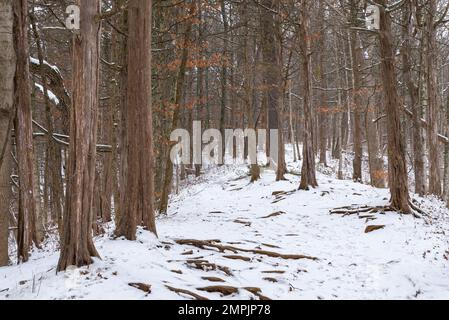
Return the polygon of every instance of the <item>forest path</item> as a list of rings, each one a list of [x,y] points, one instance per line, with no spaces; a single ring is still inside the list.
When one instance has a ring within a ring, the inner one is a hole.
[[[394,213],[376,214],[376,220],[372,221],[355,215],[344,217],[329,214],[329,209],[347,205],[382,205],[388,202],[388,191],[348,181],[337,180],[328,175],[318,173],[319,188],[308,191],[298,191],[299,178],[295,175],[287,175],[287,181],[276,182],[273,171],[264,170],[260,181],[250,185],[245,167],[223,167],[212,171],[181,189],[180,193],[172,197],[168,215],[157,219],[159,239],[144,231],[138,231],[138,241],[113,240],[107,236],[96,238],[96,246],[102,257],[91,266],[56,275],[54,270],[58,257],[54,242],[49,242],[45,248],[34,253],[29,263],[0,269],[0,298],[101,299],[184,299],[198,298],[263,299],[365,299],[449,298],[449,273],[447,231],[449,215],[442,202],[418,198],[423,208],[439,219],[429,226],[419,219]],[[365,233],[367,225],[386,225],[383,229]],[[146,287],[137,288],[129,283],[151,284],[151,293],[144,292]],[[289,163],[289,170],[299,171],[299,163]]]

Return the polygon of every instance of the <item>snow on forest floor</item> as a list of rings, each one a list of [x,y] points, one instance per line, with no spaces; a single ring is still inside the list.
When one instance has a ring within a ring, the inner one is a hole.
[[[328,174],[318,173],[319,188],[308,191],[297,191],[299,176],[287,175],[288,181],[276,182],[273,171],[264,170],[260,181],[249,185],[246,167],[222,167],[207,174],[172,198],[168,216],[157,219],[159,239],[144,231],[139,231],[138,241],[134,242],[103,236],[95,238],[96,246],[102,257],[91,266],[56,274],[55,269],[59,254],[51,242],[41,250],[35,250],[29,263],[0,268],[0,299],[192,299],[190,295],[170,291],[167,286],[184,290],[211,299],[259,299],[260,295],[274,299],[449,299],[449,236],[445,234],[449,223],[449,213],[442,202],[434,199],[414,197],[433,218],[429,225],[422,220],[394,213],[376,214],[376,220],[367,221],[357,215],[345,216],[328,214],[330,209],[353,204],[381,205],[388,204],[388,190],[335,179]],[[199,247],[188,244],[176,244],[178,239],[214,240],[208,244],[222,246],[229,245],[243,250],[221,252],[213,247]],[[209,286],[230,286],[239,290],[228,296],[199,290]],[[288,259],[266,256],[264,251],[295,255],[306,255],[317,259]],[[151,284],[151,294],[133,287],[129,283]],[[365,233],[366,225],[386,225],[383,229]],[[298,172],[300,163],[289,163],[289,169]],[[274,196],[272,192],[293,190],[290,194]],[[260,287],[260,293],[247,291],[247,287]],[[256,249],[254,253],[245,250]]]

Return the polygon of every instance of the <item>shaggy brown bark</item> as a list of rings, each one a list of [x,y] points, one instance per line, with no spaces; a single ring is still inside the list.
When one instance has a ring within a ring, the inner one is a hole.
[[[388,160],[389,162],[389,185],[391,196],[391,207],[403,213],[411,213],[409,202],[408,180],[405,153],[405,145],[402,132],[402,127],[400,117],[400,102],[398,96],[394,65],[395,65],[395,59],[391,26],[391,17],[384,7],[380,7],[380,28],[379,33],[382,75],[382,80],[385,97],[385,106],[387,117]],[[384,6],[387,2],[383,0],[379,3]]]
[[[10,161],[11,132],[13,116],[14,78],[14,74],[16,65],[13,36],[13,16],[12,5],[13,1],[9,0],[0,0],[0,46],[2,49],[0,51],[0,149],[0,266],[7,265],[9,260],[8,253],[8,237],[9,215],[11,197],[10,176],[11,172]]]
[[[153,169],[153,147],[152,124],[151,95],[151,12],[152,0],[133,0],[129,3],[128,16],[128,64],[127,107],[125,112],[127,139],[121,154],[126,157],[127,166],[121,168],[124,178],[124,189],[128,193],[121,205],[121,218],[116,232],[118,236],[124,236],[130,240],[135,240],[137,224],[141,223],[150,231],[156,234],[153,200],[154,194]]]
[[[101,0],[78,0],[77,3],[81,10],[81,26],[80,33],[73,36],[73,104],[71,109],[70,132],[70,144],[68,156],[67,174],[66,205],[64,219],[64,231],[57,271],[62,271],[71,265],[81,266],[91,264],[93,256],[99,256],[92,239],[92,221],[94,214],[93,198],[94,194],[96,146],[97,129],[98,89],[99,81],[100,33],[101,28],[97,17],[100,13]]]

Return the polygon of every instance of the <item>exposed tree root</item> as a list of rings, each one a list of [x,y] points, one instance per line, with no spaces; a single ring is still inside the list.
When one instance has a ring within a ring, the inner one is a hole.
[[[270,244],[262,243],[262,245],[268,247],[278,249],[280,249],[280,247],[275,245]]]
[[[261,294],[261,289],[256,287],[245,287],[244,289],[248,291],[258,297],[259,297],[260,300],[273,300]]]
[[[176,288],[166,285],[167,289],[178,294],[182,294],[190,296],[198,300],[209,300],[208,298],[204,297],[193,292],[185,289]]]
[[[366,213],[389,212],[401,212],[395,208],[389,205],[383,206],[369,206],[366,205],[362,206],[346,206],[337,208],[330,210],[330,214],[339,214],[343,216],[343,217],[355,214]],[[413,201],[409,201],[409,205],[411,209],[411,213],[415,218],[419,218],[430,217],[426,212],[421,209],[416,205],[415,205]]]
[[[211,270],[219,270],[225,273],[225,274],[229,276],[233,276],[233,274],[229,268],[225,266],[218,265],[210,262],[206,260],[187,260],[186,263],[198,269],[206,271]]]
[[[211,293],[220,293],[226,296],[233,294],[238,293],[239,289],[235,287],[229,286],[222,286],[216,285],[218,286],[210,286],[201,288],[197,288],[197,290],[204,291]]]
[[[179,274],[183,274],[184,273],[180,270],[170,270],[171,272]]]
[[[128,285],[135,288],[140,290],[148,294],[149,293],[151,293],[151,285],[146,284],[142,283],[129,283]]]
[[[251,261],[251,258],[237,255],[224,255],[223,257],[228,259],[235,260],[240,260],[248,262]]]
[[[260,219],[265,219],[279,216],[287,213],[283,212],[284,211],[278,211],[276,212],[275,212],[271,214],[266,216],[260,217]]]
[[[362,213],[371,213],[382,212],[395,211],[389,206],[362,206],[358,207],[350,206],[346,206],[344,207],[336,208],[331,210],[330,213],[333,214],[340,214],[344,216],[345,216]]]
[[[246,249],[227,245],[223,245],[204,240],[186,239],[181,239],[174,241],[178,244],[183,245],[192,245],[202,249],[206,249],[213,248],[217,249],[221,252],[230,251],[236,254],[239,252],[247,252],[255,254],[263,255],[276,258],[289,259],[297,260],[301,259],[318,260],[318,258],[310,256],[293,254],[285,254],[257,249]]]
[[[202,279],[207,281],[214,282],[224,282],[226,281],[222,279],[217,277],[202,277]]]
[[[237,219],[233,221],[235,223],[242,224],[248,227],[250,227],[252,223],[247,221],[244,221]]]

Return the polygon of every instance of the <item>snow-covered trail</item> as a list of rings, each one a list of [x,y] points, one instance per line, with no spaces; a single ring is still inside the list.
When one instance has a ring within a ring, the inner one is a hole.
[[[106,236],[96,239],[96,245],[103,258],[91,266],[56,275],[54,270],[59,254],[51,249],[36,251],[29,263],[0,269],[0,298],[19,299],[25,298],[54,299],[190,299],[190,296],[170,291],[167,286],[188,290],[209,299],[258,299],[257,295],[243,288],[259,287],[262,295],[274,299],[407,299],[412,298],[449,299],[448,235],[443,234],[448,226],[449,214],[442,203],[435,200],[419,199],[423,207],[437,219],[429,226],[422,220],[394,213],[376,214],[376,221],[367,221],[355,215],[343,217],[329,214],[329,209],[352,204],[387,204],[388,191],[346,181],[340,181],[318,173],[319,188],[308,191],[296,191],[300,179],[294,175],[287,175],[288,181],[276,182],[273,171],[263,171],[261,180],[249,185],[244,167],[231,169],[225,167],[208,174],[199,182],[184,189],[172,199],[169,215],[158,219],[159,240],[141,230],[137,242],[113,240]],[[216,244],[288,254],[300,254],[315,257],[319,260],[299,259],[286,259],[249,252],[220,252],[210,247],[200,248],[187,244],[176,244],[177,239],[217,240]],[[229,296],[198,290],[213,285],[231,286],[240,290]],[[127,284],[143,283],[153,286],[150,295]],[[385,225],[384,229],[365,234],[366,225]],[[290,194],[276,197],[272,194],[281,191],[294,191]],[[290,169],[297,169],[297,163]]]

